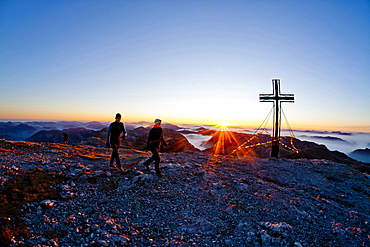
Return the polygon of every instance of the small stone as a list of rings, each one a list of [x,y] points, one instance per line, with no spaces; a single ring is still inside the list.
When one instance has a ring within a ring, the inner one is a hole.
[[[93,231],[94,232],[100,229],[99,225],[95,224],[90,226],[92,232]]]
[[[109,243],[105,240],[98,240],[97,239],[96,244],[98,244],[98,246],[109,246]]]
[[[53,201],[49,200],[45,200],[41,202],[40,201],[40,206],[44,209],[55,207],[55,203]]]

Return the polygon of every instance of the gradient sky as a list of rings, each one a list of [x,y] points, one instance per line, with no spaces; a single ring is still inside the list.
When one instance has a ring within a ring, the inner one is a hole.
[[[350,0],[277,1],[273,0],[247,1],[114,1],[40,1],[0,0],[0,119],[112,121],[116,112],[123,113],[123,121],[151,121],[156,118],[162,118],[164,122],[206,124],[224,121],[245,126],[259,126],[272,108],[272,103],[259,103],[259,93],[272,93],[271,79],[281,78],[281,93],[295,93],[296,103],[284,103],[283,108],[291,126],[295,128],[370,131],[370,1]]]

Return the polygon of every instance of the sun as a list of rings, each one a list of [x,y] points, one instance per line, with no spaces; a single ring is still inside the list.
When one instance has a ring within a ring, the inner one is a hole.
[[[222,121],[218,123],[214,126],[219,127],[225,129],[226,129],[231,126],[233,126],[236,124],[232,124],[225,121]]]
[[[224,128],[227,128],[229,125],[229,123],[225,121],[222,121],[218,123],[217,126]]]

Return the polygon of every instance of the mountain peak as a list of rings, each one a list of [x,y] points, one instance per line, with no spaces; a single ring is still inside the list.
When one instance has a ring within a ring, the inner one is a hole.
[[[364,246],[368,242],[370,213],[370,177],[346,165],[327,160],[246,158],[241,159],[234,156],[223,156],[191,151],[175,153],[163,153],[160,166],[164,177],[158,179],[152,166],[149,171],[140,162],[150,157],[146,152],[122,148],[120,152],[126,175],[107,166],[111,150],[89,146],[73,146],[60,144],[4,141],[0,143],[1,160],[2,193],[6,198],[0,204],[2,211],[2,220],[7,219],[8,229],[16,229],[27,234],[9,239],[0,239],[23,245],[103,245],[160,246],[169,243],[200,246],[243,246],[258,243],[264,246],[334,246],[339,243],[344,246]],[[53,192],[44,190],[52,186],[59,196],[53,196]],[[2,210],[10,207],[19,207],[19,211]],[[37,196],[38,200],[33,200],[40,191],[44,193]],[[18,212],[15,216],[10,213]]]

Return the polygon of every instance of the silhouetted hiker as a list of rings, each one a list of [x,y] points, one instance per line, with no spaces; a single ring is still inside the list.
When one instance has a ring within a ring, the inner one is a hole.
[[[147,142],[146,150],[150,150],[152,152],[152,156],[146,161],[145,160],[144,164],[148,170],[149,166],[152,161],[155,161],[155,167],[156,175],[158,176],[162,176],[162,174],[159,168],[160,158],[159,152],[161,144],[162,142],[166,147],[167,145],[163,138],[163,131],[161,127],[161,120],[157,118],[154,122],[154,126],[152,128],[149,132],[149,134]]]
[[[126,130],[123,123],[119,122],[121,121],[121,114],[117,113],[115,117],[116,120],[110,124],[107,132],[106,141],[106,147],[108,148],[112,147],[113,151],[111,156],[109,165],[113,168],[116,168],[114,165],[114,160],[116,160],[117,167],[121,171],[125,172],[122,168],[120,163],[119,154],[118,149],[119,151],[120,143],[121,139],[124,140],[127,134]]]
[[[64,132],[63,133],[63,140],[64,144],[68,144],[68,134]]]

